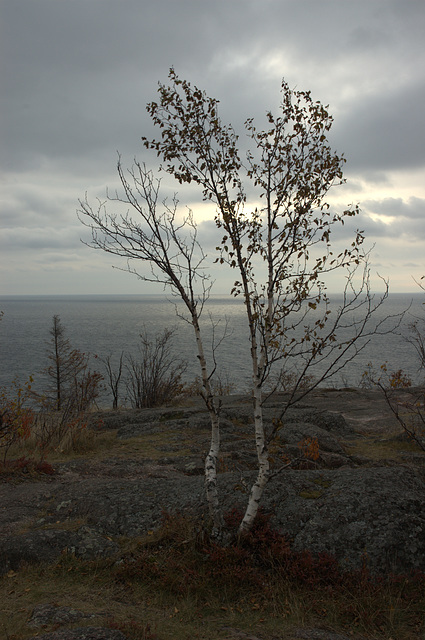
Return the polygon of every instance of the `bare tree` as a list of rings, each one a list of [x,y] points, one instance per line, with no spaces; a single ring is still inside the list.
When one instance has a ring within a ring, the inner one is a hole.
[[[425,320],[423,316],[413,316],[413,320],[409,325],[409,333],[406,338],[407,342],[413,346],[418,356],[418,369],[421,370],[425,369]],[[422,282],[424,280],[425,276],[421,276],[420,281],[414,280],[421,290],[425,292],[425,287]]]
[[[181,394],[183,388],[182,375],[187,367],[186,362],[173,356],[171,349],[171,343],[173,336],[173,330],[165,329],[162,333],[158,333],[153,339],[149,336],[146,330],[140,334],[141,343],[138,356],[128,355],[126,366],[128,374],[126,384],[132,408],[145,408],[159,406],[171,401]]]
[[[177,197],[170,202],[160,200],[160,183],[144,165],[136,161],[131,169],[125,173],[119,156],[117,169],[123,193],[112,195],[108,193],[105,202],[98,201],[97,208],[92,208],[88,200],[80,201],[79,218],[84,225],[90,228],[92,236],[90,247],[127,259],[127,266],[125,270],[145,281],[160,283],[169,288],[183,303],[189,315],[188,322],[193,326],[202,381],[202,395],[211,418],[211,441],[205,464],[205,485],[210,514],[215,528],[220,530],[222,522],[217,489],[217,461],[220,447],[219,408],[212,391],[211,382],[215,367],[208,371],[200,325],[200,319],[211,288],[211,283],[204,269],[205,255],[197,239],[197,231],[191,210],[179,217]],[[117,207],[120,211],[125,207],[124,213],[110,213],[105,204]],[[147,263],[148,269],[142,272],[137,265]],[[133,219],[127,211],[129,205],[137,219]]]
[[[48,347],[47,356],[51,363],[45,370],[51,381],[50,389],[48,391],[48,400],[55,410],[60,411],[66,399],[66,396],[78,375],[87,365],[85,354],[77,350],[72,348],[69,340],[66,336],[65,330],[58,315],[53,315],[52,326],[49,332],[51,336]]]
[[[223,232],[219,261],[226,264],[237,273],[231,294],[243,297],[249,331],[252,368],[252,388],[255,440],[259,469],[240,528],[242,533],[252,527],[265,486],[272,476],[268,448],[282,426],[282,419],[288,407],[309,392],[301,384],[314,368],[318,373],[313,388],[340,370],[364,347],[372,334],[387,329],[370,322],[373,314],[387,296],[387,284],[382,298],[374,299],[370,292],[367,254],[362,250],[363,236],[359,230],[346,248],[335,255],[331,243],[332,229],[360,212],[357,206],[335,213],[325,199],[331,187],[343,184],[343,157],[331,150],[327,138],[333,119],[322,104],[313,101],[309,92],[292,91],[284,80],[281,87],[282,99],[279,116],[266,113],[267,127],[262,131],[257,130],[252,119],[245,121],[246,131],[253,144],[243,162],[238,146],[238,137],[231,126],[223,124],[218,115],[218,101],[182,79],[171,69],[169,75],[170,85],[159,84],[159,100],[148,104],[148,111],[161,133],[159,141],[142,138],[146,148],[155,150],[166,170],[180,182],[198,184],[205,199],[216,204],[216,224]],[[263,419],[264,385],[277,364],[286,367],[292,360],[298,363],[297,377],[286,406],[267,432]],[[347,281],[342,304],[336,314],[331,314],[325,281],[326,275],[337,270],[347,270]],[[356,267],[361,268],[360,283],[356,288]]]
[[[361,382],[367,387],[371,386],[380,390],[384,397],[390,410],[408,438],[425,452],[425,393],[423,385],[415,386],[409,373],[402,370],[388,371],[388,363],[382,363],[378,371],[370,362]],[[414,316],[414,320],[408,326],[408,334],[404,336],[406,341],[415,349],[417,357],[417,371],[423,371],[425,367],[425,321],[423,317]],[[422,283],[415,280],[416,284],[425,292],[425,288]],[[425,278],[422,276],[421,281]]]
[[[65,437],[70,437],[74,445],[86,424],[87,413],[96,401],[100,393],[103,376],[95,370],[91,369],[91,360],[90,355],[72,347],[70,342],[66,335],[66,331],[58,315],[54,314],[47,349],[47,355],[50,365],[43,371],[48,377],[47,383],[40,391],[27,387],[32,401],[36,403],[37,409],[34,413],[34,430],[37,445],[42,459],[50,447],[59,446]]]
[[[113,400],[112,405],[112,409],[117,409],[119,405],[119,395],[121,379],[122,378],[123,366],[124,352],[121,352],[118,363],[117,367],[115,369],[112,363],[112,358],[111,354],[101,359],[101,363],[102,362],[106,371],[106,381],[109,388],[111,392]]]

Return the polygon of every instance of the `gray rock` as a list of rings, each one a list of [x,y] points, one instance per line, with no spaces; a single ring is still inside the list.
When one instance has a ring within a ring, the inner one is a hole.
[[[189,475],[200,475],[204,474],[205,470],[205,465],[203,461],[204,460],[199,459],[190,462],[184,465],[184,472]]]
[[[360,465],[359,458],[355,459],[351,456],[344,455],[330,452],[323,451],[319,451],[319,457],[317,461],[312,461],[314,462],[309,465],[311,469],[315,463],[316,468],[331,469],[337,469],[343,467],[354,467]],[[303,462],[299,464],[302,466]]]
[[[336,438],[328,431],[312,423],[300,422],[287,422],[279,433],[282,441],[289,444],[297,444],[305,438],[317,438],[320,451],[324,451],[341,454],[345,453],[343,449]]]
[[[18,570],[22,563],[35,564],[42,562],[52,562],[57,559],[63,549],[67,547],[70,541],[70,532],[59,530],[38,530],[34,531],[29,531],[21,535],[14,535],[2,541],[0,552],[0,576],[10,570]]]
[[[354,469],[343,468],[334,470],[304,471],[287,470],[268,484],[262,503],[264,510],[273,513],[273,522],[298,550],[309,549],[314,553],[325,552],[332,554],[347,568],[360,568],[365,559],[373,572],[405,572],[425,569],[425,486],[419,475],[407,468],[361,468]],[[56,505],[70,501],[66,517],[78,519],[84,517],[89,525],[79,531],[37,530],[3,539],[0,558],[2,571],[17,569],[22,562],[54,561],[64,548],[85,558],[113,553],[118,548],[106,537],[143,535],[161,523],[164,511],[199,514],[205,512],[204,483],[203,476],[186,476],[169,479],[159,477],[115,479],[86,478],[75,484],[60,486],[55,496],[55,504],[50,503],[52,523],[57,519]],[[255,472],[244,472],[244,477],[239,473],[224,473],[219,476],[219,488],[225,511],[235,507],[245,509],[249,488],[255,478]],[[245,485],[246,493],[240,490]]]
[[[253,414],[252,405],[238,405],[234,406],[229,406],[222,409],[220,415],[221,420],[224,418],[230,421],[234,421],[236,420],[243,424],[247,425],[252,424],[253,420]]]
[[[92,528],[87,526],[83,526],[78,530],[77,534],[72,536],[68,545],[67,550],[77,557],[87,560],[91,560],[100,557],[108,557],[116,553],[119,549],[117,544],[101,535],[99,532]]]
[[[194,435],[195,434],[200,431],[204,431],[209,435],[211,428],[211,419],[208,413],[201,414],[200,412],[190,417],[189,426]],[[238,427],[231,421],[220,413],[220,429],[221,433],[226,440],[228,440],[230,436],[237,435],[238,431]]]
[[[159,433],[165,428],[168,430],[173,429],[178,432],[189,431],[195,434],[204,430],[209,431],[211,427],[211,421],[208,413],[193,410],[180,411],[157,412],[156,420],[147,420],[146,417],[139,416],[139,421],[131,421],[127,422],[118,428],[117,439],[126,439],[143,435]],[[234,429],[234,425],[230,421],[223,418],[221,421],[221,428],[223,432],[230,432]],[[152,418],[152,410],[147,410],[150,417]]]
[[[340,634],[332,631],[322,629],[312,628],[303,628],[301,629],[295,629],[291,631],[291,637],[295,640],[295,639],[304,640],[366,640],[363,636],[361,637],[358,635],[354,636],[352,635],[348,636],[344,634]]]
[[[347,436],[351,435],[355,432],[347,423],[345,419],[340,413],[300,407],[301,408],[291,408],[285,415],[285,423],[309,423],[339,436]]]
[[[127,423],[122,426],[118,429],[117,436],[118,439],[123,440],[143,435],[154,434],[159,432],[161,428],[161,423],[157,422],[133,422],[131,423]]]
[[[345,436],[352,435],[354,432],[340,413],[316,409],[307,405],[291,408],[286,411],[283,418],[284,429],[288,423],[309,423],[339,436]],[[224,408],[221,413],[221,417],[230,420],[235,420],[240,422],[243,430],[243,425],[247,426],[252,425],[253,420],[252,413],[252,406],[246,405],[229,406]],[[270,424],[275,419],[279,419],[283,404],[277,403],[272,403],[263,407],[263,415],[265,422]]]
[[[189,419],[193,414],[199,412],[201,408],[175,408],[159,407],[161,408],[139,409],[124,409],[112,411],[94,413],[91,418],[90,425],[98,429],[100,423],[100,427],[107,430],[119,429],[124,426],[131,425],[140,425],[152,423],[165,422],[175,420]]]
[[[56,561],[64,550],[78,557],[89,560],[99,557],[107,557],[117,552],[119,548],[115,543],[103,536],[100,532],[88,527],[82,527],[77,531],[72,531],[53,529],[29,531],[22,535],[15,535],[2,541],[0,553],[0,576],[11,570],[17,570],[24,563],[34,564],[47,562],[48,563]]]
[[[425,485],[414,472],[404,468],[364,468],[360,469],[341,469],[334,471],[322,471],[290,472],[281,476],[268,488],[264,507],[275,505],[275,521],[285,536],[292,540],[294,549],[299,550],[310,549],[313,553],[326,552],[335,556],[344,568],[361,568],[363,561],[376,573],[399,573],[425,569]]]
[[[28,625],[32,627],[37,627],[52,624],[61,625],[73,623],[84,618],[90,618],[95,617],[95,614],[85,614],[84,612],[78,611],[69,607],[61,607],[56,605],[46,604],[36,605],[33,611],[30,619]]]
[[[164,429],[173,430],[162,460],[141,461],[129,459],[76,460],[58,465],[59,473],[47,482],[0,485],[0,501],[3,506],[0,516],[0,573],[18,569],[22,562],[34,563],[55,561],[64,549],[84,559],[119,554],[119,546],[110,539],[121,536],[137,537],[160,525],[165,512],[205,514],[203,457],[207,449],[209,417],[199,401],[193,407],[111,412],[104,415],[105,428],[120,429],[122,434],[137,434]],[[372,397],[351,393],[318,393],[319,409],[306,405],[291,409],[286,413],[281,435],[286,449],[296,455],[298,442],[304,437],[318,437],[320,452],[319,464],[326,467],[319,470],[287,470],[268,484],[261,504],[265,511],[273,513],[273,522],[292,543],[295,549],[310,549],[313,553],[326,552],[334,555],[345,568],[361,567],[365,558],[373,572],[407,572],[414,569],[425,570],[425,470],[420,463],[424,456],[418,452],[415,472],[410,467],[414,457],[406,458],[406,466],[370,466],[368,459],[345,455],[338,438],[355,433],[342,417],[328,408],[345,410],[346,405],[351,407],[351,414],[346,414],[353,424],[359,424],[356,413],[369,417]],[[249,490],[255,480],[257,463],[252,436],[252,406],[248,399],[223,397],[222,418],[222,453],[221,468],[230,470],[220,474],[218,483],[224,510],[246,507]],[[284,397],[266,403],[264,413],[268,426],[283,405]],[[188,455],[180,455],[181,428],[191,440]],[[87,525],[76,531],[67,528],[68,521],[84,519]],[[275,465],[280,460],[278,450]]]
[[[81,627],[79,628],[58,630],[50,633],[48,633],[31,638],[28,640],[127,640],[125,635],[119,631],[101,627]]]

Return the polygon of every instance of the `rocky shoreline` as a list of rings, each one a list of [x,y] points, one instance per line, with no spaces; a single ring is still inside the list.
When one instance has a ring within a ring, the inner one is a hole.
[[[319,459],[282,472],[267,487],[261,507],[272,516],[272,523],[291,543],[295,550],[307,549],[314,553],[325,552],[335,556],[343,569],[358,569],[365,565],[375,574],[402,574],[425,570],[425,454],[413,448],[400,432],[382,398],[376,391],[345,390],[318,390],[287,415],[281,438],[273,453],[278,465],[281,455],[297,456],[299,441],[304,437],[317,437],[320,451]],[[203,460],[209,441],[209,418],[199,400],[194,399],[183,406],[148,410],[107,412],[94,416],[93,423],[102,418],[102,427],[98,435],[108,436],[111,446],[100,455],[83,455],[54,465],[55,475],[4,480],[0,484],[0,575],[11,575],[24,564],[55,562],[65,552],[86,560],[110,557],[120,561],[121,541],[143,537],[161,524],[164,512],[192,514],[198,518],[206,515],[203,485]],[[222,416],[222,454],[219,465],[219,490],[224,510],[245,507],[249,488],[256,474],[256,461],[253,446],[250,401],[244,396],[223,397]],[[124,638],[118,631],[87,627],[76,629],[64,629],[39,637],[48,640]],[[265,412],[266,420],[271,421],[285,398],[278,396],[268,402]],[[316,630],[300,630],[299,638],[344,638]]]
[[[343,567],[358,568],[365,562],[374,573],[425,570],[425,454],[412,452],[404,445],[379,396],[371,392],[352,390],[317,392],[288,415],[277,456],[283,452],[295,455],[301,437],[318,437],[320,452],[319,460],[302,468],[287,470],[271,481],[264,494],[263,509],[273,514],[273,523],[292,543],[294,548],[334,554]],[[54,561],[64,549],[82,558],[111,555],[118,552],[117,538],[142,536],[159,525],[165,512],[206,513],[203,489],[203,458],[208,442],[208,416],[200,403],[194,401],[190,406],[135,411],[108,412],[103,415],[103,429],[115,432],[117,441],[133,442],[136,438],[157,439],[156,451],[134,456],[106,456],[102,459],[80,458],[55,465],[55,476],[16,484],[3,482],[0,486],[0,511],[0,573],[18,569],[22,562]],[[229,396],[223,399],[222,415],[223,453],[220,463],[219,487],[224,509],[245,508],[248,489],[255,476],[255,455],[252,450],[250,405],[246,398]],[[350,452],[350,447],[373,432],[379,440],[399,441],[399,459],[378,460]],[[267,419],[271,419],[282,400],[275,397],[265,411]]]

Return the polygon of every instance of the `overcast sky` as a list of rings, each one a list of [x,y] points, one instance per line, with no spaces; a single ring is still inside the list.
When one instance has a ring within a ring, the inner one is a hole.
[[[1,181],[0,294],[154,293],[158,290],[110,266],[120,262],[84,246],[79,239],[89,237],[76,216],[78,201],[86,192],[91,200],[118,185],[116,173],[117,150],[122,154],[123,164],[130,166],[135,156],[149,164],[156,161],[142,147],[141,136],[152,131],[145,103],[156,98],[157,81],[166,82],[169,68],[220,100],[221,118],[239,130],[250,115],[261,121],[267,109],[277,110],[281,78],[297,89],[310,90],[314,99],[328,105],[335,119],[331,137],[333,147],[348,158],[344,169],[348,184],[334,194],[332,203],[343,208],[355,201],[363,211],[355,225],[365,230],[368,246],[374,245],[371,270],[389,278],[392,291],[415,291],[413,279],[425,274],[425,2],[419,0],[0,0],[0,142]],[[203,212],[200,232],[207,244],[214,227]],[[196,211],[203,211],[193,190],[179,194]],[[218,273],[215,293],[229,292],[224,273]]]

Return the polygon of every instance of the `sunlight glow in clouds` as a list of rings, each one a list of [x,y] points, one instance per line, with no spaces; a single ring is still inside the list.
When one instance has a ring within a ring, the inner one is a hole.
[[[342,208],[359,203],[362,216],[337,234],[337,242],[349,241],[356,227],[365,228],[367,246],[373,246],[372,268],[391,280],[391,291],[415,290],[413,279],[425,274],[425,97],[425,4],[400,0],[357,0],[353,2],[305,0],[215,0],[158,0],[153,4],[129,0],[74,0],[70,3],[4,1],[0,37],[2,104],[0,112],[0,203],[1,209],[0,294],[97,293],[155,293],[127,274],[111,269],[112,257],[88,249],[79,241],[86,231],[75,217],[79,198],[103,198],[106,187],[117,188],[116,151],[121,151],[123,166],[131,166],[134,156],[154,167],[157,161],[142,148],[141,135],[155,135],[144,105],[156,97],[157,81],[166,82],[169,67],[173,65],[179,75],[219,99],[222,120],[233,124],[244,144],[243,122],[252,115],[261,127],[267,109],[276,110],[282,76],[298,90],[311,90],[312,98],[328,105],[335,119],[330,144],[347,158],[346,171],[347,185],[330,193],[329,202]],[[182,189],[163,177],[166,196],[178,190],[181,208],[191,207],[200,225],[199,235],[212,252],[220,237],[214,226],[214,206],[203,203],[197,188]],[[233,276],[214,270],[217,292],[228,293]]]

